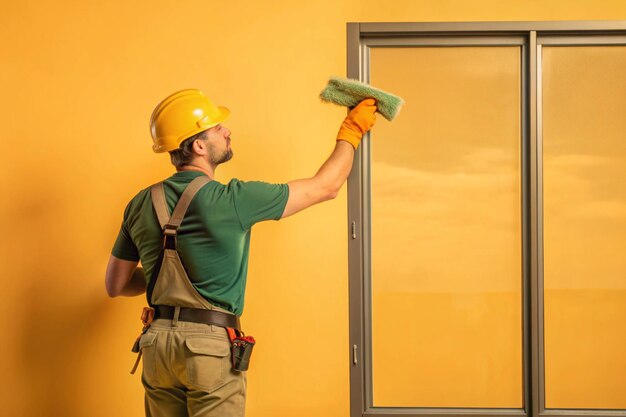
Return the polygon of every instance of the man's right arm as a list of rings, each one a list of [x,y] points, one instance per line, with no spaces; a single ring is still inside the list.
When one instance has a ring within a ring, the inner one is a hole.
[[[111,254],[105,275],[105,287],[110,297],[125,296],[135,296],[145,293],[147,286],[143,268],[137,266],[139,262],[120,259]]]
[[[290,216],[315,204],[335,198],[351,171],[355,149],[358,145],[363,134],[367,132],[375,123],[375,114],[376,108],[374,99],[366,99],[359,103],[348,115],[340,127],[335,148],[330,156],[312,178],[301,179],[288,182],[289,190],[289,197],[282,218]]]

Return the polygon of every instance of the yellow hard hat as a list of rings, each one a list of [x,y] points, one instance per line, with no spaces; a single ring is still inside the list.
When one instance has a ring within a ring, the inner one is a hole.
[[[186,89],[172,94],[159,103],[154,110],[150,119],[150,126],[153,143],[153,151],[157,153],[165,152],[177,149],[182,141],[194,135],[210,128],[226,120],[230,114],[230,110],[224,107],[218,107],[198,89]]]

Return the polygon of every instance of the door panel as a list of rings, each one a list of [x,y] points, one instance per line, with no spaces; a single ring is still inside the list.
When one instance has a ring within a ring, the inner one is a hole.
[[[522,278],[521,227],[521,50],[520,46],[492,47],[463,47],[374,48],[370,49],[370,81],[372,85],[400,94],[407,102],[398,119],[391,123],[379,117],[371,136],[372,355],[373,365],[373,406],[378,407],[456,407],[523,408]]]
[[[542,47],[544,230],[544,315],[546,408],[573,408],[626,409],[626,403],[626,258],[626,47],[622,46]]]

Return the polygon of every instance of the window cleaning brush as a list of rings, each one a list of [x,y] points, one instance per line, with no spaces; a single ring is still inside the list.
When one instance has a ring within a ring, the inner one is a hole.
[[[319,95],[322,101],[334,103],[342,106],[346,106],[350,108],[355,106],[364,99],[373,97],[376,101],[377,111],[385,118],[390,121],[396,117],[404,103],[403,99],[397,96],[356,80],[339,77],[331,77],[326,86]]]

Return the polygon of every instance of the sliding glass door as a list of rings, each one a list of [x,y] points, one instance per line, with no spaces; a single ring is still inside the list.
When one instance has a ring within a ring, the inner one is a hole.
[[[522,363],[522,297],[520,143],[521,46],[476,46],[432,47],[374,48],[370,51],[370,83],[386,90],[401,92],[407,104],[396,122],[379,121],[371,137],[371,223],[373,405],[389,407],[498,407],[521,408],[523,396]]]
[[[542,101],[544,266],[543,271],[544,297],[546,408],[626,409],[626,102],[626,46],[547,46],[541,47],[542,82],[541,87]]]
[[[358,150],[349,184],[350,349],[351,417],[432,416],[626,416],[626,256],[622,255],[626,244],[626,22],[495,22],[491,23],[369,23],[348,24],[348,76],[404,97],[406,104],[394,122],[381,118]]]

